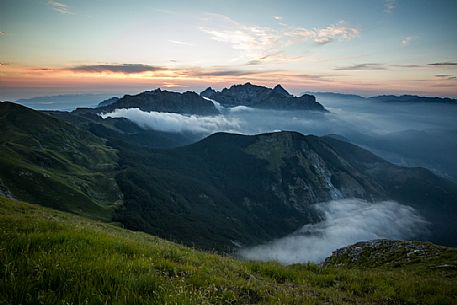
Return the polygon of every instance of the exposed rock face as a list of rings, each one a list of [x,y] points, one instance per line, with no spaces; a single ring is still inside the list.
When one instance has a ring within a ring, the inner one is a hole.
[[[203,97],[211,98],[216,92],[213,88],[209,87],[208,88],[201,92],[200,95]]]
[[[167,112],[172,113],[192,114],[203,115],[215,115],[219,113],[212,102],[205,99],[194,92],[187,91],[183,93],[164,91],[157,89],[156,90],[143,92],[134,96],[126,95],[115,102],[109,105],[97,109],[97,111],[110,112],[115,109],[128,108],[138,108],[143,111]]]
[[[277,85],[273,88],[273,92],[276,94],[281,95],[287,97],[292,97],[292,95],[287,92],[279,83],[278,85]]]
[[[0,179],[0,196],[8,198],[14,199],[14,197],[10,190],[8,188],[3,182],[1,178]]]
[[[406,241],[389,240],[381,239],[379,240],[365,241],[341,248],[333,252],[331,256],[327,258],[324,263],[325,266],[334,266],[338,267],[349,266],[360,266],[371,267],[384,266],[399,267],[403,265],[421,262],[430,262],[432,268],[456,268],[455,261],[457,250],[434,245],[428,242]],[[443,264],[442,259],[448,257],[452,258],[451,262]],[[433,263],[438,260],[440,263]]]
[[[339,155],[316,136],[304,136],[300,134],[291,132],[282,132],[257,136],[257,141],[244,151],[268,162],[267,168],[274,178],[270,182],[273,193],[287,205],[298,210],[309,209],[308,205],[303,203],[313,203],[337,199],[355,197],[371,200],[375,198],[383,198],[383,192],[382,187],[351,166],[338,156]]]
[[[202,92],[201,95],[213,99],[225,106],[231,107],[238,106],[245,106],[257,108],[261,108],[285,110],[306,110],[327,111],[321,104],[317,102],[314,96],[305,94],[300,97],[295,97],[290,94],[280,85],[278,85],[273,89],[262,86],[253,85],[249,82],[243,85],[235,85],[230,87],[229,89],[225,88],[220,92],[214,91],[211,87]]]

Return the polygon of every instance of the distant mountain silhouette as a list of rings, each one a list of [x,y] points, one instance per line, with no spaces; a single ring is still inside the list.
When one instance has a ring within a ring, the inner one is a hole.
[[[38,110],[52,110],[71,111],[79,107],[95,107],[99,102],[108,98],[113,95],[107,94],[61,94],[63,95],[47,96],[42,96],[20,99],[16,100],[16,103]]]
[[[304,92],[306,93],[314,95],[318,97],[334,98],[345,99],[360,99],[372,102],[397,103],[440,103],[453,104],[457,105],[457,99],[450,98],[446,97],[428,97],[413,95],[403,95],[399,96],[393,95],[384,95],[369,97],[365,97],[353,94],[349,94],[333,92]]]
[[[219,113],[212,102],[205,99],[198,95],[197,93],[189,91],[182,93],[167,91],[163,91],[160,88],[152,91],[147,91],[134,95],[126,95],[119,99],[107,105],[98,108],[93,111],[100,112],[111,112],[116,109],[129,108],[138,108],[143,111],[149,112],[153,111],[160,112],[205,115],[215,115]]]
[[[216,91],[210,87],[200,93],[200,95],[214,100],[227,107],[242,106],[257,108],[262,108],[284,110],[306,110],[327,111],[321,104],[317,102],[314,96],[306,94],[299,97],[292,96],[280,85],[275,86],[273,89],[267,87],[254,85],[249,82],[243,85],[234,85],[229,88],[224,88],[221,92]]]
[[[405,103],[440,103],[453,104],[457,105],[457,99],[436,97],[427,97],[412,95],[403,95],[399,96],[391,95],[382,95],[368,98],[368,100],[377,102],[394,103],[400,103],[398,102]]]

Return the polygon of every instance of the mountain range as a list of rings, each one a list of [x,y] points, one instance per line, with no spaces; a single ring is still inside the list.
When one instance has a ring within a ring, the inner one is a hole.
[[[157,90],[143,92],[136,95],[126,95],[118,99],[113,99],[109,102],[99,105],[95,112],[111,112],[116,109],[131,108],[138,108],[143,111],[150,112],[149,111],[175,113],[191,114],[206,115],[214,115],[219,113],[213,103],[203,98],[194,92],[189,91],[182,93],[167,91],[163,91],[160,89],[155,89]]]
[[[99,102],[101,100],[109,98],[112,95],[108,94],[60,94],[62,95],[48,96],[41,96],[28,98],[24,98],[16,100],[15,102],[24,106],[39,110],[52,110],[71,111],[78,107],[95,107]]]
[[[371,201],[392,199],[415,208],[430,222],[431,240],[443,244],[456,245],[457,227],[454,220],[457,216],[457,185],[425,169],[396,166],[359,147],[333,137],[308,136],[288,131],[256,135],[243,135],[216,133],[196,143],[184,135],[142,129],[126,119],[116,118],[103,119],[91,111],[77,110],[73,112],[38,112],[13,103],[0,103],[1,129],[0,183],[3,194],[59,209],[119,223],[130,229],[143,231],[200,248],[230,251],[239,245],[248,246],[271,240],[291,233],[306,224],[319,222],[324,216],[313,208],[313,204],[334,199],[353,197]]]
[[[364,100],[372,102],[393,103],[437,103],[452,104],[457,105],[457,99],[445,97],[431,97],[412,95],[382,95],[369,97],[365,97],[353,94],[349,94],[330,92],[307,92],[302,93],[305,94],[310,94],[318,97],[322,97],[344,99],[360,100]]]
[[[299,97],[291,96],[280,84],[272,89],[267,87],[254,85],[250,83],[242,85],[235,85],[218,92],[209,87],[198,95],[194,92],[189,91],[182,93],[173,92],[159,89],[143,92],[136,95],[126,95],[121,98],[114,97],[101,102],[96,108],[89,108],[80,109],[80,111],[99,113],[108,113],[117,109],[138,108],[143,111],[149,112],[151,111],[158,112],[177,113],[191,115],[215,115],[219,114],[214,102],[220,103],[223,107],[229,107],[244,106],[254,108],[272,109],[281,110],[310,110],[326,112],[327,111],[321,104],[317,102],[314,96],[306,94]]]
[[[304,94],[299,97],[292,96],[279,84],[272,89],[267,87],[254,85],[248,82],[243,85],[234,85],[229,88],[225,88],[221,91],[216,91],[210,87],[200,93],[201,96],[212,99],[226,107],[244,106],[256,108],[260,108],[284,110],[303,110],[326,111],[326,109],[319,103],[318,103],[313,95]]]

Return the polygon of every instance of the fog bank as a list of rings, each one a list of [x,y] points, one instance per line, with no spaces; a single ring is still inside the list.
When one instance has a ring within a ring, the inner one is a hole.
[[[222,131],[231,132],[237,132],[240,128],[238,118],[230,118],[222,115],[212,116],[185,115],[176,113],[144,112],[137,108],[129,108],[127,109],[116,109],[113,113],[101,114],[101,117],[105,118],[109,117],[116,118],[122,117],[127,118],[142,127],[162,131],[179,133],[184,132],[188,132],[206,134]]]
[[[457,150],[457,105],[421,103],[378,103],[356,98],[331,98],[318,96],[317,99],[331,112],[327,113],[296,110],[292,111],[259,109],[242,106],[227,108],[214,101],[213,102],[221,114],[217,116],[202,116],[152,112],[147,113],[137,109],[119,109],[103,117],[126,117],[142,127],[171,132],[191,132],[202,138],[212,133],[221,131],[248,134],[253,134],[285,130],[317,135],[336,134],[343,136],[349,141],[368,149],[391,162],[405,166],[424,166],[457,182],[457,160],[448,152]]]
[[[241,249],[238,254],[245,259],[267,261],[277,261],[284,264],[311,262],[321,262],[335,250],[359,241],[378,239],[401,239],[406,240],[427,236],[427,222],[411,207],[390,201],[371,203],[358,199],[344,199],[316,204],[315,208],[323,214],[324,220],[315,224],[306,225],[293,234],[266,244],[254,247]]]

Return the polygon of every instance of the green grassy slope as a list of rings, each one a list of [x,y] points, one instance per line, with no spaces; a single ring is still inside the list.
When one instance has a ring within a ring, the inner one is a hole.
[[[0,182],[17,198],[64,210],[105,219],[111,219],[111,210],[110,205],[114,204],[121,196],[114,178],[117,167],[117,152],[105,144],[103,140],[90,133],[77,128],[50,116],[13,103],[0,103],[0,150]]]
[[[374,268],[342,268],[320,267],[316,265],[295,265],[286,267],[275,263],[242,262],[232,258],[194,250],[142,233],[129,231],[107,224],[90,220],[74,215],[0,197],[0,304],[455,304],[457,300],[457,277],[453,269],[380,267]]]

